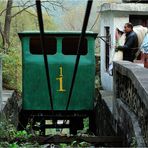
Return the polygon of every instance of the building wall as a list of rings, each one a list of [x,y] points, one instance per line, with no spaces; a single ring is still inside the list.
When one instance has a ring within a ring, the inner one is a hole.
[[[124,24],[129,21],[129,19],[128,15],[122,15],[124,14],[119,15],[118,13],[114,13],[106,12],[101,14],[101,19],[99,32],[99,36],[105,36],[105,26],[109,26],[110,28],[111,42],[110,53],[111,55],[111,51],[115,46],[115,32],[116,28],[119,28],[124,29]],[[101,84],[103,88],[103,89],[108,90],[110,90],[110,92],[113,88],[113,79],[111,75],[110,76],[106,68],[106,57],[105,46],[105,42],[100,39],[101,58]]]
[[[105,58],[106,53],[105,50],[105,42],[100,39],[100,43],[101,55],[101,84],[103,88],[108,90],[112,90],[112,77],[110,76],[109,75],[106,69]],[[102,21],[100,23],[99,36],[105,36],[105,26],[109,26],[110,27],[110,31],[111,37],[112,38],[113,33],[112,29],[113,31],[113,15],[108,12],[109,13],[102,13],[101,16],[100,20]],[[106,41],[106,38],[102,38],[105,39]],[[110,18],[108,17],[109,15],[110,17]]]
[[[105,26],[109,26],[110,27],[111,41],[111,45],[110,52],[111,54],[111,50],[115,47],[115,32],[116,28],[123,29],[124,29],[124,24],[128,22],[129,22],[129,15],[148,15],[148,5],[144,4],[118,4],[112,3],[114,4],[105,4],[101,7],[100,11],[101,17],[100,16],[99,32],[99,36],[104,36],[105,34]],[[106,69],[106,65],[105,60],[106,56],[105,49],[105,43],[100,38],[100,46],[101,64],[101,84],[104,90],[108,90],[112,91],[113,89],[113,80],[112,75],[111,77]]]

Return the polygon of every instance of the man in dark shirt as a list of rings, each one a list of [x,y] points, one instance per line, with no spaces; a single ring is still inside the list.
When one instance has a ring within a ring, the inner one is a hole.
[[[132,63],[135,58],[135,55],[138,50],[138,39],[136,34],[133,30],[133,25],[130,23],[126,23],[124,27],[124,32],[126,33],[126,37],[125,42],[123,46],[118,46],[116,47],[116,51],[121,50],[123,51],[123,60],[132,61]]]

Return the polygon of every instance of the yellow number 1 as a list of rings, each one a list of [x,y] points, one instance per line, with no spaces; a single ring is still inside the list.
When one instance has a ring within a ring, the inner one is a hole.
[[[60,68],[60,73],[58,78],[55,79],[58,80],[59,80],[59,90],[56,91],[62,92],[66,91],[63,87],[63,69],[61,65],[60,67],[59,70]]]

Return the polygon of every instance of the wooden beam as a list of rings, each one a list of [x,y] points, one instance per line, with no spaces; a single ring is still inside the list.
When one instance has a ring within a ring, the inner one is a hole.
[[[56,143],[54,144],[61,143],[72,143],[74,141],[82,142],[83,141],[90,143],[121,143],[123,142],[123,138],[119,136],[87,136],[89,137],[81,136],[65,136],[56,135],[52,136],[44,136],[34,137],[37,141],[39,144],[43,144]],[[32,139],[33,141],[33,138]]]

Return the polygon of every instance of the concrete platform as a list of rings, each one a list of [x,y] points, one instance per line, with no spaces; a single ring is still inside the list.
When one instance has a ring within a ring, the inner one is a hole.
[[[8,99],[11,98],[14,92],[13,90],[3,90],[2,93],[2,103],[0,111],[3,111],[4,108],[7,103]]]
[[[109,109],[112,114],[113,111],[113,91],[110,91],[100,90],[101,97],[105,102]]]

